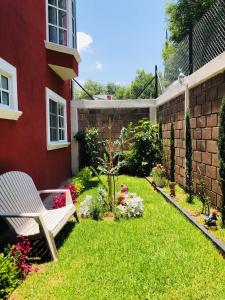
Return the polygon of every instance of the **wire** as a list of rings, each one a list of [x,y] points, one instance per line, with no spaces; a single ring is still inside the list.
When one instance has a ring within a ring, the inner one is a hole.
[[[92,100],[95,100],[93,96],[94,95],[91,95],[79,82],[75,79],[71,79],[87,94]]]

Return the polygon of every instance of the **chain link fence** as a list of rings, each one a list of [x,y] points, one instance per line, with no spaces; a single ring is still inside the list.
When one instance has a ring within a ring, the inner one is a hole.
[[[218,0],[213,4],[209,10],[195,26],[192,32],[192,43],[188,34],[183,41],[175,46],[175,50],[173,54],[166,60],[165,65],[164,77],[165,87],[176,81],[180,72],[182,72],[187,76],[193,68],[193,72],[197,70],[216,57],[220,54],[225,51],[225,0]],[[192,45],[190,48],[190,42]]]

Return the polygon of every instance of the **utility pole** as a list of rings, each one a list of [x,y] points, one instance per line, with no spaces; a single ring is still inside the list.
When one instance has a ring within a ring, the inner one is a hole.
[[[158,69],[156,64],[155,69],[155,99],[158,98],[158,93],[159,95],[158,90]]]

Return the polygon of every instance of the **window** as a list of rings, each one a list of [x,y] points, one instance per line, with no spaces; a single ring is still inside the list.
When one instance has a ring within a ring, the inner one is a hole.
[[[48,145],[55,145],[66,144],[67,142],[67,130],[66,109],[66,100],[47,88],[46,89],[46,93],[47,115],[47,127],[48,141]]]
[[[9,84],[9,79],[8,77],[3,75],[0,72],[0,105],[3,106],[9,106],[10,95]]]
[[[54,43],[67,47],[76,48],[76,0],[47,0],[47,17],[48,23],[47,21],[48,26],[47,31],[48,41]]]
[[[51,99],[49,99],[49,103],[50,109],[49,108],[50,124],[50,142],[56,142],[65,141],[65,129],[64,110],[64,105],[55,101]]]
[[[17,83],[17,73],[16,68],[1,58],[0,59],[0,119],[18,120],[18,118],[22,115],[22,111],[18,111],[18,104]]]

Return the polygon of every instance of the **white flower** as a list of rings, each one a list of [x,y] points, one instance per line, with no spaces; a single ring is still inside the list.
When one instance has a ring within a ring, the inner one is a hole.
[[[90,217],[90,205],[93,199],[93,197],[91,195],[87,195],[85,199],[83,199],[85,200],[81,202],[80,207],[80,212],[83,217]]]
[[[118,208],[120,212],[122,217],[129,217],[127,218],[134,217],[139,217],[143,215],[144,209],[143,203],[143,199],[137,196],[136,194],[132,193],[128,193],[126,198],[125,199],[125,205],[119,205]]]

